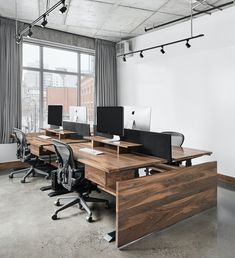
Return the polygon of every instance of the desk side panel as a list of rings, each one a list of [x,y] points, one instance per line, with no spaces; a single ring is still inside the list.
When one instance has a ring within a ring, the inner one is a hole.
[[[132,242],[155,231],[159,231],[184,219],[192,216],[217,205],[217,162],[209,162],[204,164],[196,165],[191,167],[179,169],[163,173],[131,180],[119,182],[117,184],[117,203],[116,211],[117,215],[116,224],[116,232],[117,246],[120,247]]]

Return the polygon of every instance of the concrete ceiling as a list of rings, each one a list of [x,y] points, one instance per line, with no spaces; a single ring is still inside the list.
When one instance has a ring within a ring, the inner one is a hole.
[[[114,41],[118,41],[140,35],[145,33],[144,28],[149,27],[171,21],[190,14],[190,0],[65,0],[68,7],[68,11],[62,15],[55,10],[49,15],[47,27],[72,33],[82,35]],[[0,0],[0,15],[5,17],[16,18],[16,12],[19,20],[30,23],[46,11],[47,0]],[[207,4],[215,5],[215,6],[226,3],[232,0],[197,0],[192,0],[197,11],[201,11],[210,8]],[[49,0],[49,7],[58,2],[58,0]],[[17,13],[15,7],[17,2]],[[199,1],[203,4],[198,5]]]

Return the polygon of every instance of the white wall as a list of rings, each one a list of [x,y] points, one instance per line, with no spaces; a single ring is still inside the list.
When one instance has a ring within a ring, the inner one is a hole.
[[[213,151],[213,156],[209,158],[203,158],[196,160],[200,162],[206,160],[217,160],[220,173],[235,177],[235,153],[234,149],[235,143],[235,6],[220,12],[216,12],[211,16],[207,15],[194,20],[194,35],[204,33],[205,37],[191,41],[192,48],[187,49],[183,43],[166,47],[166,54],[162,55],[159,49],[146,52],[143,59],[139,58],[138,54],[127,59],[126,64],[119,58],[118,63],[118,97],[119,105],[152,106],[151,131],[158,131],[170,130],[182,132],[186,138],[183,146]],[[143,35],[133,39],[133,46],[134,50],[165,43],[190,36],[190,22],[185,22],[168,28]]]
[[[0,144],[0,163],[10,162],[12,161],[16,161],[17,159],[16,155],[17,147],[16,143],[12,143],[14,144]]]

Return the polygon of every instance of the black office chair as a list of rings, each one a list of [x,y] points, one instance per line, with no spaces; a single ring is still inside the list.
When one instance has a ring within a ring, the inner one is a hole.
[[[97,190],[97,186],[92,183],[84,177],[85,173],[84,170],[84,166],[80,163],[75,163],[72,149],[69,145],[64,143],[57,140],[54,140],[53,142],[58,159],[59,167],[57,171],[57,176],[58,184],[62,184],[64,188],[65,188],[69,191],[74,191],[78,193],[78,196],[72,196],[57,198],[55,205],[60,207],[60,200],[73,199],[72,201],[64,205],[56,211],[52,217],[53,221],[57,219],[57,214],[61,211],[70,207],[78,203],[80,209],[85,209],[88,214],[86,218],[87,222],[92,222],[92,213],[88,206],[87,206],[86,202],[101,202],[105,203],[108,208],[109,204],[108,200],[96,198],[89,197],[89,195],[92,191]]]
[[[25,183],[26,182],[26,178],[31,175],[34,176],[36,172],[37,173],[43,175],[48,179],[50,175],[49,176],[49,172],[45,172],[35,168],[39,163],[43,161],[43,160],[38,157],[35,156],[31,153],[29,145],[27,142],[24,132],[17,128],[13,128],[13,132],[15,136],[15,138],[17,142],[17,152],[16,154],[17,158],[24,162],[28,163],[30,166],[29,168],[21,169],[22,170],[17,170],[9,174],[9,178],[13,178],[13,175],[16,174],[25,172],[26,173],[23,178],[22,177],[21,183]]]
[[[178,147],[182,146],[183,143],[185,138],[183,134],[178,132],[168,131],[166,131],[161,133],[171,135],[171,142],[172,146],[178,146]]]

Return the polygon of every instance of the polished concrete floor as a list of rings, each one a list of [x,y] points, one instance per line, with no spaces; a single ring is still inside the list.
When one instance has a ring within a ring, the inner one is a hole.
[[[30,183],[20,184],[20,178],[8,179],[8,172],[0,170],[0,258],[34,258],[38,257],[43,258],[96,258],[100,257],[104,258],[109,257],[115,258],[119,257],[130,258],[156,257],[161,258],[174,258],[178,257],[201,258],[235,258],[235,191],[219,187],[218,190],[218,207],[207,211],[177,224],[159,233],[155,233],[120,250],[116,248],[115,243],[109,243],[103,240],[103,236],[108,232],[113,230],[115,226],[115,214],[114,209],[107,210],[101,205],[92,205],[95,222],[89,224],[85,219],[86,215],[76,207],[71,208],[63,212],[59,216],[61,219],[54,221],[50,218],[56,208],[54,205],[55,198],[49,198],[46,192],[42,192],[38,189],[49,182],[42,178],[32,178]],[[100,197],[109,197],[104,194],[96,194]]]

